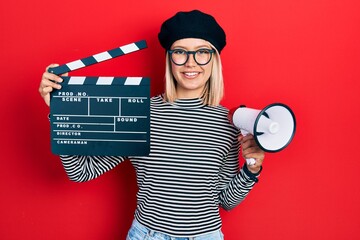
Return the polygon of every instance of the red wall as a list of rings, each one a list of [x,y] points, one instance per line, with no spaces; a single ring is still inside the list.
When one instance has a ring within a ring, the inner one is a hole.
[[[1,92],[0,97],[1,110],[0,231],[0,239],[123,239],[131,223],[136,202],[136,186],[135,175],[131,165],[127,163],[93,181],[79,184],[68,181],[59,159],[50,152],[48,110],[37,92],[42,72],[52,62],[65,63],[125,44],[144,39],[148,42],[148,49],[73,72],[70,75],[149,76],[152,80],[152,94],[160,93],[163,87],[164,53],[157,41],[157,35],[161,22],[179,10],[201,9],[214,15],[226,30],[229,43],[222,54],[227,93],[222,104],[229,108],[242,104],[255,108],[261,108],[272,102],[282,102],[291,106],[297,118],[297,130],[295,138],[288,148],[281,152],[267,155],[260,182],[242,204],[230,212],[221,212],[224,224],[223,230],[227,240],[252,239],[360,239],[360,192],[358,172],[360,166],[358,146],[360,133],[359,123],[360,41],[360,5],[358,0],[259,0],[233,1],[229,0],[167,1],[117,1],[113,0],[97,1],[31,1],[20,0],[16,1],[0,1]]]

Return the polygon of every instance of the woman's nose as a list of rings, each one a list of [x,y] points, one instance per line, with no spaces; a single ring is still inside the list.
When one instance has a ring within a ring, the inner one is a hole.
[[[194,54],[189,54],[189,56],[187,62],[184,64],[189,67],[196,66],[197,64],[194,58]]]

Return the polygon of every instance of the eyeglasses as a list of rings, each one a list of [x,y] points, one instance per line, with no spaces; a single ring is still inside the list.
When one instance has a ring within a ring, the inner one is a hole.
[[[212,55],[215,51],[214,49],[209,49],[203,48],[205,49],[199,49],[195,51],[186,51],[182,49],[167,50],[170,55],[171,61],[176,65],[181,66],[185,64],[188,60],[189,59],[189,55],[192,54],[196,63],[201,66],[207,64],[211,61]]]

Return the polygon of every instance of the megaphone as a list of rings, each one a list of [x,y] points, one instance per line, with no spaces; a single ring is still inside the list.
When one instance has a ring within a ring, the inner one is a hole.
[[[243,105],[237,108],[235,108],[229,111],[228,117],[231,123],[241,131],[244,136],[250,133],[253,135],[256,142],[261,149],[266,152],[277,152],[282,150],[287,147],[294,137],[296,125],[295,117],[293,112],[287,105],[280,103],[273,103],[260,110],[248,108]],[[246,160],[248,165],[254,165],[256,160],[251,158]]]

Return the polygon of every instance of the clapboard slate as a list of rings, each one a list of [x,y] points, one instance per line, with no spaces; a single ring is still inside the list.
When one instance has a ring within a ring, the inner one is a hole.
[[[90,155],[123,156],[143,156],[148,155],[150,146],[150,79],[145,77],[62,77],[63,81],[61,90],[54,90],[51,94],[50,112],[51,134],[51,141],[52,153],[60,155]]]

